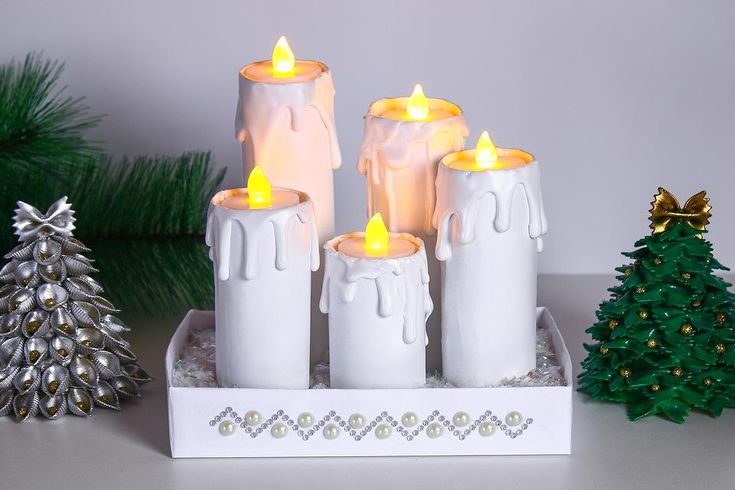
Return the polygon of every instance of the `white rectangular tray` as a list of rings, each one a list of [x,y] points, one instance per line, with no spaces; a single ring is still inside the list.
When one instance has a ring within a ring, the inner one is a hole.
[[[385,456],[571,454],[572,396],[571,360],[557,326],[548,310],[539,307],[537,314],[538,324],[550,330],[557,358],[563,368],[567,386],[557,387],[381,389],[369,390],[343,389],[316,389],[302,390],[174,387],[172,383],[174,367],[192,329],[214,327],[214,312],[190,310],[177,329],[167,349],[166,366],[171,451],[173,458],[213,457]],[[348,421],[352,414],[361,414],[366,421],[365,427],[352,429]],[[260,413],[260,423],[249,427],[243,419],[250,410]],[[302,413],[311,414],[316,423],[311,427],[300,427],[297,420]],[[469,415],[469,423],[463,427],[454,426],[454,417],[459,411]],[[417,426],[405,427],[401,418],[410,411],[418,417]],[[505,422],[510,412],[519,412],[521,422],[513,427]],[[481,424],[494,423],[496,430],[489,436],[480,435]],[[284,437],[273,437],[272,428],[280,423],[287,429]],[[325,434],[336,434],[331,440]],[[377,434],[390,435],[381,439]]]

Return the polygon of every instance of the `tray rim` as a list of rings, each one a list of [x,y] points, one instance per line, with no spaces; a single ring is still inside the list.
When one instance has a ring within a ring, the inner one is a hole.
[[[573,382],[571,358],[557,325],[547,308],[539,307],[537,311],[537,324],[544,324],[551,332],[554,351],[558,357],[567,384],[562,386],[455,388],[369,389],[264,389],[173,386],[173,373],[176,359],[192,329],[209,328],[214,325],[214,312],[210,310],[190,310],[175,331],[167,348],[165,359],[171,455],[176,458],[241,457],[341,457],[471,455],[571,455],[571,441],[573,402]],[[304,408],[320,416],[335,408],[343,418],[354,408],[370,416],[378,414],[377,405],[399,419],[404,408],[415,409],[418,414],[441,413],[449,420],[456,409],[469,408],[471,413],[492,408],[501,418],[506,411],[516,409],[537,419],[526,435],[517,439],[501,434],[503,440],[489,445],[475,434],[462,443],[450,434],[440,440],[429,440],[402,443],[398,434],[392,438],[397,441],[376,446],[376,437],[355,445],[347,435],[340,441],[328,441],[323,436],[304,444],[299,437],[292,437],[283,442],[275,440],[268,434],[259,435],[256,440],[221,437],[214,425],[231,414],[216,417],[224,407],[256,408],[268,416],[277,409],[280,413],[294,417]],[[208,421],[207,431],[202,427]]]

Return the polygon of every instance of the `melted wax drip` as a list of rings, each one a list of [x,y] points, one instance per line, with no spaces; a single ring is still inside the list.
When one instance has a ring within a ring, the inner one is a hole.
[[[469,132],[461,115],[454,117],[419,123],[411,121],[397,121],[368,114],[365,119],[365,129],[358,162],[358,172],[369,179],[368,215],[372,215],[379,211],[386,212],[377,208],[371,186],[383,184],[385,189],[384,195],[388,208],[385,218],[389,229],[394,229],[393,219],[398,213],[396,196],[401,194],[394,187],[393,172],[406,168],[412,163],[412,155],[417,147],[422,147],[427,162],[437,162],[450,151],[460,151]],[[433,229],[431,223],[435,202],[434,184],[436,177],[436,164],[425,165],[426,170],[425,183],[427,187],[427,197],[425,219],[423,224],[424,232],[432,235]],[[455,141],[454,148],[443,148],[440,153],[433,152],[430,143],[432,139],[445,132]]]
[[[325,314],[329,312],[329,291],[331,280],[337,281],[340,300],[348,304],[355,299],[359,280],[369,280],[374,282],[378,296],[378,312],[381,317],[391,317],[395,312],[394,298],[404,298],[403,321],[403,341],[409,345],[417,340],[419,330],[415,320],[418,316],[419,299],[423,294],[424,304],[424,323],[433,310],[433,304],[429,294],[429,278],[425,248],[421,248],[415,255],[401,258],[388,258],[378,261],[353,257],[337,252],[330,246],[324,246],[328,256],[327,260],[334,258],[343,262],[345,266],[345,273],[343,277],[331,278],[328,270],[325,276],[320,301],[320,310]],[[410,270],[417,261],[421,281],[417,288],[411,287],[417,283]],[[428,344],[428,337],[424,331],[425,344]]]
[[[314,80],[305,82],[280,84],[255,82],[240,76],[240,97],[238,101],[235,128],[238,141],[242,143],[251,140],[255,162],[266,163],[271,146],[280,144],[279,133],[274,126],[276,113],[283,107],[287,107],[291,115],[291,130],[300,131],[303,126],[303,112],[308,107],[314,108],[319,114],[328,138],[332,169],[341,167],[341,154],[338,142],[334,114],[334,96],[335,92],[330,72],[326,71]]]
[[[205,240],[210,249],[209,255],[216,268],[217,279],[227,281],[231,274],[231,239],[233,226],[238,225],[242,232],[244,240],[243,277],[247,280],[255,278],[258,273],[258,237],[268,225],[273,227],[276,255],[275,266],[277,270],[285,270],[289,265],[288,251],[289,247],[288,237],[291,224],[295,218],[303,225],[309,225],[310,245],[310,267],[312,271],[318,270],[320,261],[318,237],[313,207],[310,200],[296,206],[265,212],[251,213],[227,210],[211,205],[208,215]]]
[[[485,171],[480,172],[452,170],[441,164],[437,179],[437,204],[433,219],[434,226],[438,232],[436,255],[439,260],[448,260],[452,255],[451,241],[452,217],[459,222],[459,242],[463,244],[471,243],[474,239],[477,215],[481,198],[489,193],[494,195],[496,206],[494,225],[495,230],[500,233],[508,231],[511,225],[513,199],[517,188],[522,189],[529,209],[528,226],[529,238],[538,239],[537,248],[540,252],[543,247],[540,236],[547,232],[547,222],[542,200],[538,162],[535,161],[517,169]]]

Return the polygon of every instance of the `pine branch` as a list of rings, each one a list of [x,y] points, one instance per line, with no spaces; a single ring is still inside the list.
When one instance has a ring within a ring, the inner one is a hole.
[[[133,158],[115,162],[106,157],[100,157],[78,173],[73,185],[50,178],[43,193],[38,193],[33,205],[43,210],[61,196],[67,195],[75,210],[76,224],[75,235],[92,249],[89,257],[95,259],[100,279],[113,303],[125,311],[156,313],[176,313],[191,307],[203,308],[212,306],[213,289],[208,251],[203,242],[207,202],[222,181],[225,169],[213,174],[209,153],[194,152],[175,157],[162,156]],[[27,200],[30,193],[19,189],[18,198]]]
[[[141,157],[116,163],[107,160],[101,161],[79,185],[70,198],[77,211],[77,236],[92,248],[91,257],[97,259],[100,278],[108,287],[111,301],[133,311],[176,313],[186,309],[211,307],[213,303],[213,287],[211,264],[203,240],[207,202],[223,180],[225,169],[213,174],[209,153],[187,153],[177,157]]]
[[[37,208],[44,209],[61,196],[67,195],[75,210],[76,226],[75,235],[93,249],[89,257],[97,260],[95,266],[111,300],[125,311],[175,313],[191,307],[205,308],[212,305],[213,292],[211,266],[203,240],[207,202],[222,181],[224,169],[213,175],[209,153],[194,152],[175,157],[141,157],[114,162],[106,157],[99,157],[77,172],[73,184],[49,177],[41,189],[21,186],[15,191],[13,201],[30,199]],[[8,225],[4,234],[3,249],[9,249],[15,240]],[[12,216],[12,210],[7,210],[5,216]]]
[[[92,248],[91,258],[95,258],[100,278],[111,300],[126,312],[172,313],[195,307],[211,306],[213,299],[211,267],[203,241],[206,205],[221,182],[225,171],[213,172],[209,153],[186,153],[177,157],[166,156],[127,158],[114,162],[83,137],[83,131],[97,124],[101,118],[90,116],[82,100],[63,96],[64,88],[57,88],[64,64],[43,60],[39,54],[29,54],[24,61],[0,65],[0,224],[4,219],[8,226],[0,226],[0,247],[8,251],[16,242],[9,225],[17,200],[24,200],[43,210],[61,196],[67,195],[74,206],[77,228],[74,234]]]
[[[74,185],[79,173],[88,173],[101,150],[83,138],[82,132],[100,122],[100,117],[88,115],[89,109],[81,98],[75,99],[64,95],[65,88],[57,87],[64,68],[63,63],[43,59],[39,53],[29,53],[22,62],[13,60],[0,66],[0,176],[0,220],[9,220],[18,200],[44,200],[37,205],[48,205],[57,198],[57,189]],[[14,242],[11,236],[3,226],[0,230],[0,245],[6,247]]]
[[[70,164],[85,165],[89,156],[99,153],[99,148],[82,137],[82,132],[98,123],[102,117],[88,115],[89,109],[80,97],[76,99],[64,95],[65,87],[58,89],[57,85],[64,68],[63,63],[45,60],[37,53],[29,53],[23,62],[12,61],[0,66],[0,155],[4,172],[18,176],[22,172],[44,170],[62,176],[67,173]]]

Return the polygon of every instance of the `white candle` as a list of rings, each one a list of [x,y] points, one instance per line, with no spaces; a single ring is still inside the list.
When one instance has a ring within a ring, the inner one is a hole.
[[[341,166],[341,155],[336,130],[334,112],[334,87],[331,73],[326,65],[318,61],[297,60],[283,36],[275,46],[271,60],[260,61],[244,67],[239,73],[239,97],[235,124],[236,136],[242,147],[243,170],[246,176],[256,164],[263,166],[274,185],[300,190],[308,194],[313,203],[320,245],[333,236],[335,225],[333,171]],[[323,356],[328,344],[326,319],[314,304],[311,311],[312,337],[312,356],[317,359]],[[322,276],[320,271],[314,279],[312,295],[315,301],[318,297]]]
[[[320,305],[322,312],[329,314],[330,380],[332,388],[410,388],[425,385],[427,338],[424,325],[433,308],[428,289],[428,275],[425,249],[422,240],[406,233],[388,233],[378,215],[368,226],[366,233],[350,233],[336,237],[325,244],[325,274]]]
[[[460,107],[443,99],[425,98],[418,85],[415,96],[409,97],[381,99],[371,104],[365,119],[365,126],[358,167],[359,174],[367,176],[369,216],[381,213],[390,231],[402,230],[418,234],[432,235],[433,231],[431,220],[435,202],[435,183],[437,166],[441,158],[450,152],[462,150],[468,132]],[[421,111],[413,117],[408,113],[409,101],[422,98],[425,103],[425,115],[420,119]]]
[[[295,60],[285,38],[281,38],[274,49],[272,60],[256,62],[243,68],[239,75],[239,96],[235,126],[237,139],[242,145],[243,168],[246,175],[257,165],[262,166],[275,186],[298,189],[308,194],[314,205],[320,244],[334,235],[334,204],[332,171],[341,165],[341,155],[337,137],[334,116],[334,87],[329,69],[322,62]]]
[[[216,368],[219,385],[227,387],[304,389],[309,387],[311,272],[319,268],[319,251],[313,207],[309,197],[302,192],[281,188],[271,189],[257,166],[246,189],[231,189],[219,192],[212,199],[208,214],[206,239],[214,265],[216,325]]]
[[[370,217],[377,212],[382,214],[389,230],[409,232],[418,236],[432,249],[435,244],[435,236],[431,221],[435,205],[435,183],[439,161],[448,153],[462,150],[468,131],[461,109],[456,105],[445,100],[425,97],[421,88],[417,84],[411,97],[391,98],[380,99],[371,105],[365,118],[365,125],[358,166],[359,173],[367,177],[368,207]],[[431,277],[431,296],[439,311],[441,286],[439,265],[432,254],[429,258],[429,270]],[[440,315],[437,310],[429,321],[429,334],[438,350],[430,357],[438,359]]]
[[[547,225],[542,203],[539,164],[526,152],[513,149],[496,149],[485,133],[477,149],[450,154],[441,161],[437,181],[437,203],[434,218],[437,234],[436,256],[442,263],[442,340],[443,374],[449,382],[462,387],[479,387],[496,383],[506,377],[524,375],[535,367],[535,318],[537,278],[537,255],[542,249],[541,235],[546,232]]]

